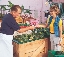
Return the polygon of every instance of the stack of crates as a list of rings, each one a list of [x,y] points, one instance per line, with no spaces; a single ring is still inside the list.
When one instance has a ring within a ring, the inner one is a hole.
[[[64,52],[62,51],[56,51],[50,50],[52,51],[48,51],[48,57],[64,57]]]

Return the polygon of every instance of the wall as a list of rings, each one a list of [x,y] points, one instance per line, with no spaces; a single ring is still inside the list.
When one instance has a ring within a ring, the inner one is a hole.
[[[50,6],[50,5],[46,0],[42,0],[42,11],[41,9],[42,13],[41,16],[42,14],[42,23],[46,23],[44,22],[48,19],[46,18],[45,17],[45,11],[48,10],[49,10]]]

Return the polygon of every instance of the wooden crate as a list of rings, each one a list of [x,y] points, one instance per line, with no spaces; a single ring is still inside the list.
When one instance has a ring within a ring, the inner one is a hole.
[[[47,57],[48,49],[48,39],[46,38],[44,39],[36,40],[34,41],[22,44],[18,44],[14,42],[13,41],[13,45],[14,47],[13,46],[14,56],[17,57]]]

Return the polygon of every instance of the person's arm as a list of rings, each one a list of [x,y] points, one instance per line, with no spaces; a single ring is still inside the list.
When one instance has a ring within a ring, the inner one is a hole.
[[[24,32],[28,30],[32,30],[36,28],[33,26],[29,26],[31,27],[22,28],[18,30],[16,30],[20,33]]]
[[[44,24],[40,25],[36,25],[36,27],[41,27],[45,28],[48,27],[48,21],[49,23],[50,14],[47,19],[47,23],[46,21],[45,26]]]
[[[12,19],[7,22],[6,23],[7,25],[15,31],[17,31],[21,33],[26,31],[28,30],[32,30],[36,27],[33,26],[30,26],[25,28],[21,28],[20,30],[20,27],[16,21],[14,20],[16,19]]]
[[[36,25],[36,27],[41,27],[45,28],[45,25],[41,24],[43,25]]]
[[[45,28],[49,26],[48,25],[46,22],[46,24],[36,25],[36,28],[41,27]]]
[[[59,25],[59,26],[60,38],[62,38],[62,20],[60,20]]]
[[[59,27],[60,34],[60,38],[62,38],[62,27],[63,26]]]

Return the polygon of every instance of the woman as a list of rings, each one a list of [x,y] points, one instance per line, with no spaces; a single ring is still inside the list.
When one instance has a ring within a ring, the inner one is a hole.
[[[44,27],[44,28],[49,26],[50,30],[50,36],[51,46],[51,50],[60,51],[61,49],[60,42],[62,38],[62,21],[58,16],[59,12],[60,13],[59,9],[56,5],[52,5],[50,8],[50,19],[49,17],[48,21],[46,25],[38,25],[35,27]]]

